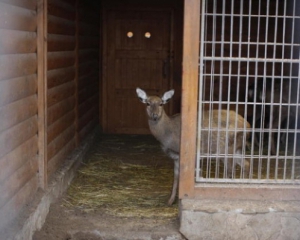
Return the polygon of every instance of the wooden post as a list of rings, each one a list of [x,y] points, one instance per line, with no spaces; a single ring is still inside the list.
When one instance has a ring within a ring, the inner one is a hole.
[[[79,96],[78,92],[79,70],[79,0],[76,0],[75,7],[76,14],[75,21],[76,28],[75,35],[76,42],[75,49],[75,97],[76,95],[75,104],[75,125],[76,129],[75,134],[76,148],[77,146],[78,148],[80,139],[79,138],[79,129],[78,125],[79,119],[79,113],[78,109],[79,105],[78,103],[79,101],[78,96]]]
[[[38,100],[38,148],[39,170],[39,184],[42,189],[47,188],[47,150],[47,91],[47,0],[38,0],[37,15],[37,74],[38,88],[37,92]]]
[[[180,173],[179,196],[180,199],[185,198],[194,198],[195,174],[196,144],[197,130],[197,110],[198,88],[199,56],[200,16],[200,0],[185,0],[184,9],[184,22],[183,57],[183,68],[182,91],[182,101],[181,116],[182,120],[181,129],[181,138],[180,161]]]
[[[100,37],[102,41],[100,47],[101,45],[101,54],[102,54],[100,67],[101,71],[100,79],[101,83],[99,85],[101,86],[101,90],[99,96],[99,102],[101,103],[99,106],[99,123],[103,131],[107,131],[107,95],[108,97],[107,88],[107,65],[108,59],[107,50],[108,46],[107,37],[108,31],[107,22],[107,12],[106,8],[103,4],[103,2],[102,2],[101,27],[102,35],[100,32]]]

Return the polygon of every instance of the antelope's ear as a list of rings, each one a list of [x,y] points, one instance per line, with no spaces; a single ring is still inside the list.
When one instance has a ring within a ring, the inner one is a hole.
[[[139,88],[136,88],[136,92],[138,97],[141,102],[146,103],[148,97],[145,91]]]
[[[173,96],[175,91],[173,89],[171,90],[170,90],[164,93],[163,97],[162,98],[162,103],[165,104],[168,102],[169,102],[169,101],[172,97]]]

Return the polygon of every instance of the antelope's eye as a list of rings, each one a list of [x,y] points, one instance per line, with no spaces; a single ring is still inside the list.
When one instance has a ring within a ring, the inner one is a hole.
[[[158,105],[162,106],[164,104],[162,102]]]
[[[148,102],[145,103],[147,104],[145,105],[150,106],[150,103]]]

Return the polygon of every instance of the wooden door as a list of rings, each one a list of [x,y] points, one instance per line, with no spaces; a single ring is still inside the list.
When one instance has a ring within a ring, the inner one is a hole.
[[[145,105],[138,101],[135,89],[139,87],[145,90],[149,95],[152,94],[160,95],[171,87],[172,67],[172,54],[171,27],[172,11],[138,10],[125,10],[117,11],[107,11],[106,36],[106,60],[104,64],[105,78],[104,90],[106,101],[103,124],[105,133],[119,133],[142,134],[149,133],[148,125],[145,110]],[[167,111],[168,113],[171,105],[167,105]]]

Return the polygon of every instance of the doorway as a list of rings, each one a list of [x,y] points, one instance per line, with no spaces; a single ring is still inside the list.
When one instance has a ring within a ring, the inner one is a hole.
[[[130,10],[123,9],[121,10],[107,10],[105,24],[104,33],[103,72],[103,129],[105,133],[130,134],[148,134],[149,130],[144,105],[140,103],[136,95],[135,89],[139,87],[145,90],[149,95],[152,94],[158,95],[172,87],[173,63],[174,54],[173,47],[173,35],[172,28],[173,14],[172,10],[158,10],[154,9]],[[168,104],[165,110],[169,114],[172,105]]]

